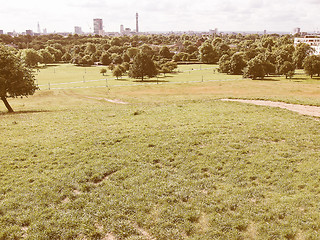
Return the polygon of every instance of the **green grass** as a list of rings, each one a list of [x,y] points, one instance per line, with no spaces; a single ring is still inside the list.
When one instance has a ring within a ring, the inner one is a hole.
[[[60,64],[58,65],[49,65],[37,72],[36,80],[42,90],[51,89],[61,89],[95,87],[103,87],[107,84],[110,86],[134,85],[141,84],[140,80],[130,78],[126,75],[118,79],[112,76],[112,72],[109,69],[105,77],[100,74],[101,68],[107,68],[103,66],[81,67],[70,64]],[[145,84],[154,83],[152,84],[161,83],[192,82],[194,81],[199,82],[203,81],[237,79],[242,79],[242,76],[230,76],[223,74],[217,72],[217,65],[198,65],[180,65],[177,70],[178,73],[168,74],[164,75],[162,74],[157,77],[145,80]]]
[[[320,218],[318,212],[320,206],[319,161],[320,152],[319,123],[316,118],[304,116],[282,109],[218,101],[222,97],[257,98],[319,105],[320,90],[317,81],[298,82],[282,79],[278,81],[255,81],[241,80],[230,81],[115,87],[108,89],[91,89],[40,91],[27,99],[8,100],[19,113],[6,115],[3,105],[0,110],[0,239],[113,239],[209,239],[320,239]],[[106,101],[87,98],[90,96],[128,101],[129,105],[113,104]]]

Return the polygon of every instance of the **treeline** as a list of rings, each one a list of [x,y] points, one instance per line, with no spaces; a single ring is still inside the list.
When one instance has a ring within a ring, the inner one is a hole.
[[[312,48],[306,44],[293,45],[293,37],[289,35],[282,36],[278,35],[261,35],[256,34],[244,35],[240,34],[232,35],[199,36],[195,35],[173,35],[141,35],[114,37],[68,35],[68,37],[63,37],[59,35],[25,36],[12,37],[7,35],[0,35],[0,41],[6,44],[10,44],[18,49],[20,56],[24,58],[27,65],[34,67],[39,63],[48,64],[58,62],[72,63],[79,65],[92,65],[96,63],[104,65],[109,65],[112,70],[117,69],[117,73],[128,71],[139,53],[153,61],[156,71],[164,74],[174,71],[177,62],[199,62],[213,64],[219,64],[219,71],[228,74],[241,74],[252,79],[263,78],[269,75],[284,75],[292,78],[296,68],[304,68],[311,77],[320,73],[320,57],[310,55]]]

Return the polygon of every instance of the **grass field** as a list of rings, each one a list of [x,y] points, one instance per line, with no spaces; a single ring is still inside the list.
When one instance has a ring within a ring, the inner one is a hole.
[[[42,90],[51,89],[81,88],[92,87],[103,87],[107,84],[109,86],[136,85],[141,84],[140,80],[130,78],[126,75],[118,79],[112,76],[112,73],[109,69],[105,77],[99,72],[103,68],[107,68],[104,66],[81,67],[70,64],[61,64],[59,65],[52,65],[44,66],[37,74],[37,82]],[[154,84],[184,82],[192,82],[194,81],[199,82],[212,80],[241,79],[241,76],[227,76],[227,75],[218,73],[217,69],[217,65],[205,65],[180,65],[177,70],[178,73],[162,75],[162,74],[157,77],[145,80],[145,84],[152,83]]]
[[[199,239],[320,239],[320,218],[318,213],[320,205],[319,164],[320,149],[319,122],[317,118],[309,117],[281,109],[218,101],[227,97],[279,100],[285,102],[320,105],[320,84],[301,75],[292,80],[274,79],[279,81],[254,81],[244,79],[221,81],[235,76],[220,75],[208,69],[188,72],[188,66],[184,66],[186,72],[173,76],[169,81],[181,83],[135,86],[132,80],[127,81],[128,86],[116,87],[117,80],[110,80],[110,88],[43,90],[28,98],[9,100],[17,114],[6,114],[4,107],[0,106],[0,126],[1,130],[0,153],[0,239]],[[217,82],[182,83],[186,74],[190,75],[190,79],[205,75],[203,71],[209,71]],[[88,97],[119,99],[130,104],[116,104]],[[50,67],[40,72],[37,80],[44,82]],[[86,71],[94,79],[100,75],[97,67]],[[71,75],[65,79],[57,77],[54,83],[76,81]],[[58,66],[55,73],[72,66]]]

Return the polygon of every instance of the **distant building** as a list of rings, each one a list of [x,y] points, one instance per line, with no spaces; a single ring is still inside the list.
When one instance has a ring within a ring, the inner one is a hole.
[[[0,30],[0,34],[3,34],[4,33],[3,30]]]
[[[264,30],[264,35],[268,34],[267,33],[267,30]]]
[[[295,46],[299,44],[300,43],[304,43],[309,44],[314,51],[314,55],[320,55],[320,37],[318,36],[312,35],[308,35],[303,38],[295,38],[294,40],[294,44]]]
[[[43,34],[47,34],[47,29],[45,27],[43,30]]]
[[[26,35],[34,36],[32,35],[34,35],[32,30],[26,30]]]
[[[209,32],[210,35],[218,34],[218,28],[214,28],[216,29],[210,29]]]
[[[301,29],[298,27],[293,29],[293,34],[300,34],[301,33]]]
[[[136,15],[136,32],[139,33],[139,16],[137,12]]]
[[[120,33],[123,34],[124,32],[124,25],[120,25]]]
[[[101,19],[93,19],[94,29],[94,34],[101,35],[103,35],[100,33],[103,33],[103,20]]]
[[[74,29],[74,33],[80,35],[82,35],[83,34],[82,29],[81,27],[77,26],[75,26]]]
[[[39,21],[37,25],[37,30],[40,35],[41,33],[41,31]]]

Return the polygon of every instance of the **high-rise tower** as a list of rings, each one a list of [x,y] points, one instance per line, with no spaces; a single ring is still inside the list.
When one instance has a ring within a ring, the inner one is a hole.
[[[98,35],[102,35],[103,31],[103,23],[102,19],[93,19],[94,29],[94,34]]]
[[[138,34],[139,30],[139,21],[138,16],[139,18],[138,13],[136,13],[136,31]]]
[[[37,28],[37,30],[40,35],[41,32],[40,25],[38,21]]]

